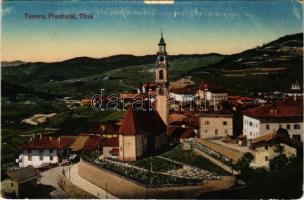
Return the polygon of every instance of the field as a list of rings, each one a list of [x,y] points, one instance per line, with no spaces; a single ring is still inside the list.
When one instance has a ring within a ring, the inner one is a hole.
[[[20,152],[19,145],[25,142],[34,135],[44,134],[59,135],[76,135],[86,131],[89,127],[91,123],[110,120],[119,119],[123,118],[125,112],[121,111],[95,111],[89,107],[79,107],[75,110],[71,110],[66,107],[65,104],[59,101],[45,101],[44,103],[38,104],[8,103],[2,103],[2,119],[1,136],[1,156],[2,172],[9,167],[13,166]],[[38,113],[51,113],[54,112],[59,113],[53,117],[48,119],[46,123],[36,126],[32,126],[27,124],[21,123],[22,120]]]

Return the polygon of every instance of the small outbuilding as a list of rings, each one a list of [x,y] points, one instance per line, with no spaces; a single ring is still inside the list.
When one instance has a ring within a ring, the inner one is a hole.
[[[37,183],[37,181],[40,176],[39,172],[33,167],[32,166],[28,166],[28,167],[21,168],[16,170],[6,172],[8,178],[1,182],[1,193],[6,196],[20,198],[24,197],[24,196],[27,192],[32,190],[32,188],[34,188]]]

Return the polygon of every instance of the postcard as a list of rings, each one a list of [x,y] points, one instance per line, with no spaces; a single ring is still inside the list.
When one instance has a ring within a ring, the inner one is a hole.
[[[35,198],[42,199],[206,199],[300,199],[303,194],[303,96],[303,1],[299,0],[217,0],[156,0],[44,1],[29,1],[13,0],[1,2],[1,197],[11,199]]]

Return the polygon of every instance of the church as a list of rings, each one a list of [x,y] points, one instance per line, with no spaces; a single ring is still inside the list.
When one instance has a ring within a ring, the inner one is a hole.
[[[162,33],[161,38],[159,44],[158,43],[159,48],[157,55],[155,74],[156,90],[156,110],[151,110],[141,111],[135,110],[129,107],[126,113],[119,130],[119,159],[125,161],[131,161],[152,154],[165,145],[166,145],[168,141],[167,136],[169,112],[168,107],[168,86],[169,88],[168,79],[168,64],[167,59],[166,44]]]

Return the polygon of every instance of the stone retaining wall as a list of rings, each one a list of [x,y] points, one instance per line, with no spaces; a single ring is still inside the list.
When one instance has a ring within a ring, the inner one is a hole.
[[[72,198],[89,199],[91,199],[96,198],[96,197],[80,188],[69,181],[66,177],[61,174],[60,174],[58,178],[58,183],[61,188]]]
[[[226,189],[234,185],[235,178],[229,180],[229,184],[224,184],[223,187],[205,187],[207,185],[191,186],[176,186],[168,187],[170,186],[158,187],[148,187],[135,181],[119,175],[108,170],[104,169],[92,164],[85,161],[81,160],[78,167],[78,172],[81,177],[87,180],[101,188],[106,189],[110,193],[119,198],[194,198],[200,195],[204,192],[210,191],[210,188],[212,191],[220,189]],[[222,180],[215,180],[218,181],[227,181],[227,179]],[[208,185],[209,181],[206,181]],[[221,186],[221,184],[218,185]]]

